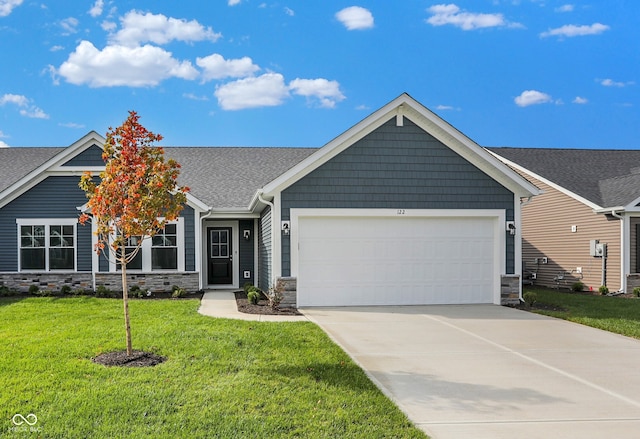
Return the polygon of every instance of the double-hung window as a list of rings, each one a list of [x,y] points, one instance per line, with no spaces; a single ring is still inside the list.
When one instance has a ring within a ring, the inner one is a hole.
[[[19,239],[19,271],[48,271],[63,270],[74,271],[76,267],[76,229],[77,219],[17,219]]]
[[[168,223],[152,237],[147,237],[142,240],[139,251],[132,261],[127,264],[127,270],[140,270],[145,272],[152,271],[170,271],[175,270],[180,271],[184,271],[185,264],[184,249],[184,225],[182,217],[176,220]],[[127,241],[126,248],[126,252],[130,253],[140,241],[140,237],[132,237]],[[120,265],[116,262],[111,265],[111,271],[116,271],[120,269]]]

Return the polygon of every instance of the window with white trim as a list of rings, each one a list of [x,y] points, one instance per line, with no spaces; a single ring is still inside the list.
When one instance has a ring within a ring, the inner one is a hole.
[[[175,221],[168,222],[162,230],[152,237],[148,237],[143,240],[139,251],[132,261],[127,264],[127,270],[152,271],[184,271],[185,267],[184,246],[184,223],[182,218],[179,218]],[[139,237],[133,237],[128,240],[126,248],[127,253],[133,250],[138,242]],[[120,270],[120,264],[116,263],[112,263],[110,267],[110,271],[115,271]]]
[[[76,267],[76,229],[77,219],[17,219],[19,239],[19,271],[55,271],[59,270],[74,271]]]

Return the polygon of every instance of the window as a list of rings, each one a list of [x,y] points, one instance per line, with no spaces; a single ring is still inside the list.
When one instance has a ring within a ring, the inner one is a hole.
[[[182,218],[178,218],[178,221],[167,223],[164,228],[152,237],[147,237],[143,239],[139,251],[132,261],[127,264],[127,270],[139,270],[144,272],[168,270],[175,270],[184,271],[185,267],[184,238],[184,223]],[[133,237],[128,240],[126,248],[127,253],[133,250],[139,242],[140,237]],[[110,265],[110,271],[116,271],[120,270],[120,264],[113,261]]]
[[[127,263],[127,269],[142,270],[142,249],[140,249],[134,257],[134,258]],[[125,247],[125,252],[127,256],[136,250],[138,244],[141,238],[138,236],[133,237],[128,237]],[[117,265],[117,269],[119,270],[121,266],[118,262]]]
[[[30,270],[46,271],[57,270],[75,270],[76,220],[62,220],[58,219],[40,220],[18,219],[19,241],[19,266],[21,271]]]
[[[177,269],[178,264],[177,229],[177,224],[166,224],[163,230],[156,234],[152,239],[152,246],[151,250],[152,258],[152,269],[157,270],[162,270]]]

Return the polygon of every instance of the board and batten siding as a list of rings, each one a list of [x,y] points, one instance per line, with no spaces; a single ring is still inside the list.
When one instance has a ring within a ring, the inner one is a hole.
[[[572,279],[561,287],[570,288],[572,282],[579,280],[587,287],[597,291],[602,282],[602,258],[590,256],[590,240],[597,239],[602,243],[607,243],[608,253],[606,264],[606,283],[610,291],[621,289],[620,253],[620,220],[611,216],[594,213],[592,208],[534,178],[527,176],[529,180],[544,192],[522,208],[523,261],[527,268],[537,272],[536,286],[555,287],[554,277],[563,272],[570,272],[582,267],[582,280],[577,272],[567,278]],[[548,264],[535,263],[534,259],[547,257]],[[572,226],[576,226],[576,231],[572,233]]]
[[[247,282],[254,283],[254,241],[255,237],[253,236],[254,224],[254,220],[240,220],[238,234],[239,232],[239,268],[238,279],[240,280],[239,285],[241,287]],[[244,230],[250,230],[250,239],[246,240],[244,237]],[[244,276],[245,271],[250,272],[250,277],[246,278]]]
[[[258,266],[259,271],[258,286],[261,290],[266,291],[271,287],[271,278],[272,274],[271,270],[272,264],[272,213],[270,207],[266,207],[261,214],[258,231],[259,231],[258,242]]]
[[[85,204],[87,200],[83,191],[78,187],[79,177],[75,176],[58,176],[47,178],[0,209],[0,259],[0,271],[7,272],[16,272],[18,268],[18,230],[16,219],[40,218],[45,219],[55,218],[66,219],[77,219],[81,213],[76,208]],[[91,226],[76,224],[77,234],[76,252],[77,271],[91,271],[91,254],[92,250],[91,239]]]
[[[514,220],[514,194],[500,184],[405,117],[403,126],[397,126],[393,118],[283,191],[281,195],[283,221],[290,219],[290,208],[354,208],[371,209],[376,208],[399,209],[499,209],[505,211],[506,220]],[[282,276],[290,276],[290,237],[282,236]],[[507,236],[506,266],[507,274],[514,273],[515,250],[513,236]]]

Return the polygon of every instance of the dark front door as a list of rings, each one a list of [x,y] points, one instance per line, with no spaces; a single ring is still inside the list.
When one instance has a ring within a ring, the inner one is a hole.
[[[207,228],[208,242],[208,284],[213,285],[228,285],[233,283],[233,262],[232,239],[232,227],[213,227]]]

